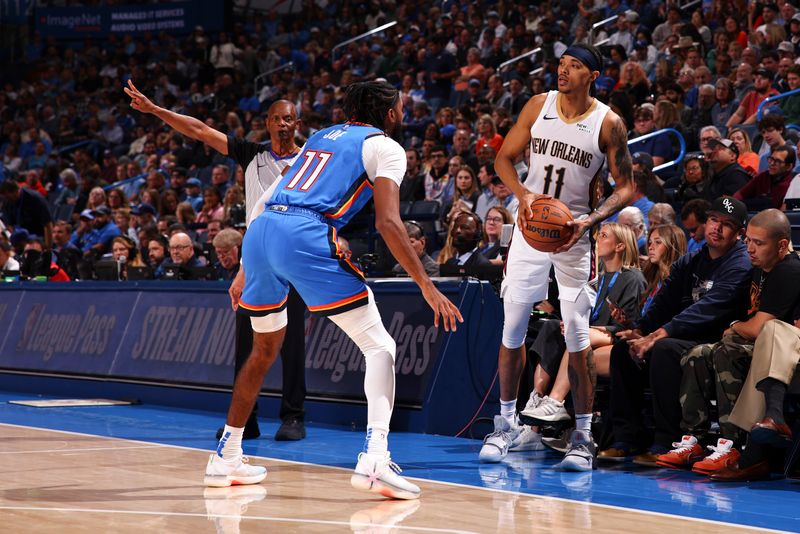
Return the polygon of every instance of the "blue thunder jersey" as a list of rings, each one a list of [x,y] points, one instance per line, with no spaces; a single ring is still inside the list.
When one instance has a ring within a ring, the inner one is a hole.
[[[307,142],[302,152],[281,179],[267,204],[285,205],[305,208],[322,214],[330,225],[338,229],[347,224],[372,197],[373,185],[369,179],[363,162],[362,151],[364,141],[370,137],[385,135],[383,131],[371,126],[354,123],[346,123],[329,127],[314,134]]]

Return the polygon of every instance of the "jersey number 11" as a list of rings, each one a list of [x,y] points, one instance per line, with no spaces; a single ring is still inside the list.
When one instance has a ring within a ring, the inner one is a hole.
[[[301,192],[307,192],[317,179],[328,162],[334,153],[324,151],[306,150],[301,157],[305,160],[289,182],[288,182],[284,189],[290,190],[294,189],[302,178],[307,177],[299,189]]]
[[[562,167],[555,170],[557,177],[555,191],[552,197],[556,199],[559,199],[562,189],[564,181],[565,168]],[[544,181],[544,187],[543,194],[548,196],[551,183],[554,166],[552,165],[548,165],[544,167],[546,174]]]

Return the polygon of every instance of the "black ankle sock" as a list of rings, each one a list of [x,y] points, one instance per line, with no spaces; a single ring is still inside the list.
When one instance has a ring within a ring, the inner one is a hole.
[[[787,387],[785,384],[774,378],[769,377],[760,381],[755,387],[764,394],[766,403],[766,410],[765,417],[771,417],[777,424],[784,424],[783,409],[784,398]]]

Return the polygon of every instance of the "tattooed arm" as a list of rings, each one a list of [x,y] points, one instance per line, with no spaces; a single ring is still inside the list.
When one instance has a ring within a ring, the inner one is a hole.
[[[570,241],[560,247],[554,252],[559,253],[570,249],[589,228],[617,212],[629,204],[633,196],[632,162],[627,143],[627,130],[623,121],[614,111],[609,111],[603,121],[600,134],[600,147],[606,154],[610,172],[616,183],[615,191],[597,208],[586,218],[573,221],[566,223],[573,227],[573,235]]]
[[[630,203],[634,193],[634,183],[632,177],[632,162],[627,142],[627,130],[623,120],[615,112],[609,111],[603,123],[600,135],[600,144],[607,156],[609,171],[616,184],[614,191],[603,203],[590,214],[589,220],[593,226],[619,211]]]

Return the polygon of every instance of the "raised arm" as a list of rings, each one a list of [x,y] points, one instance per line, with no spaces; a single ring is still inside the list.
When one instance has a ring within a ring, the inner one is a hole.
[[[124,88],[125,93],[131,97],[131,107],[139,112],[153,114],[180,133],[195,140],[205,143],[223,155],[228,155],[228,143],[227,136],[221,132],[210,127],[198,119],[189,116],[178,114],[158,106],[153,103],[136,88],[130,79],[127,87]]]

